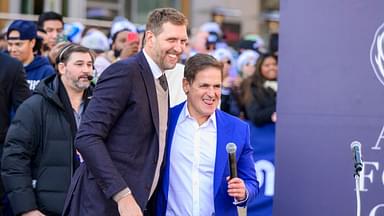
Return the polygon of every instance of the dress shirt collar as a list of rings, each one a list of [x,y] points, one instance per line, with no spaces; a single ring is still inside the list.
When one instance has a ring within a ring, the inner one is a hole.
[[[188,119],[196,121],[196,119],[190,115],[190,114],[187,107],[188,107],[188,101],[186,101],[182,110],[180,114],[180,116],[178,120],[178,123],[182,123]],[[211,124],[216,130],[216,117],[215,112],[208,118],[209,119],[200,126],[205,126]]]
[[[158,79],[163,73],[159,67],[153,60],[145,51],[143,48],[143,52],[146,59],[150,67],[151,71],[152,72],[155,79]]]

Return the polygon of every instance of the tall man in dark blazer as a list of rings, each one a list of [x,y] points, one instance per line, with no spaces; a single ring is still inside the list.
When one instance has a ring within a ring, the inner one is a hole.
[[[12,109],[16,110],[21,103],[30,96],[31,92],[28,88],[28,85],[26,81],[26,75],[22,64],[17,60],[2,52],[0,52],[0,111],[0,157],[2,154],[3,144],[11,119],[11,115]]]
[[[26,80],[26,75],[22,63],[6,54],[0,51],[0,158],[2,155],[4,142],[11,120],[12,110],[16,110],[21,103],[30,96],[31,93],[28,87],[28,84]],[[3,184],[0,178],[0,199],[2,199],[4,192]],[[0,200],[0,214],[7,214],[2,211],[3,207],[3,204]]]
[[[85,162],[80,166],[72,180],[63,215],[123,215],[142,215],[146,213],[147,204],[153,193],[158,181],[161,164],[163,160],[168,113],[168,92],[164,71],[174,68],[185,47],[187,40],[187,20],[184,15],[175,9],[168,8],[156,9],[150,13],[146,27],[145,38],[145,43],[143,51],[127,59],[113,64],[102,73],[94,92],[93,97],[82,120],[75,145]]]

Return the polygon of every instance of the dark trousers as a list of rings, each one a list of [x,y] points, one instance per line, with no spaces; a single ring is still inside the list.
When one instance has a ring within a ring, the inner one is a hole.
[[[0,196],[1,200],[0,205],[0,214],[4,216],[12,216],[14,215],[8,198],[6,194],[5,195],[5,190],[3,184],[1,176],[0,178]],[[0,149],[0,169],[1,167],[1,162],[3,150],[3,144],[1,144]]]

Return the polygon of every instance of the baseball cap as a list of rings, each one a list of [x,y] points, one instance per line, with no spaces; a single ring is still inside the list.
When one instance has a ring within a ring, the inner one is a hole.
[[[7,31],[7,38],[8,40],[12,39],[27,40],[35,39],[37,36],[37,29],[36,25],[32,21],[22,20],[14,20],[16,21],[12,22]],[[14,37],[10,38],[9,35],[11,31],[18,31],[20,35],[20,36],[16,38]]]

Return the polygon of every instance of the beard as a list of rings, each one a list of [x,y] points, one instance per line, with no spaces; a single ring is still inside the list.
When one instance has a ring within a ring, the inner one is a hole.
[[[83,91],[87,89],[88,87],[89,89],[90,83],[91,82],[83,82],[80,80],[77,80],[73,81],[73,86],[80,91]]]
[[[159,64],[160,69],[164,71],[167,70],[169,70],[175,68],[176,65],[180,58],[180,54],[179,54],[174,51],[167,51],[163,53],[159,53],[157,56]],[[170,54],[172,55],[176,55],[177,60],[172,59],[168,59]]]
[[[115,58],[116,58],[120,57],[121,51],[123,50],[119,49],[120,50],[116,49],[114,51],[113,49],[113,54]]]

